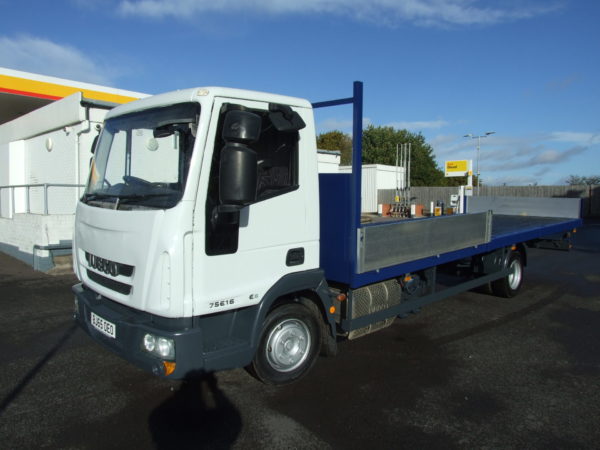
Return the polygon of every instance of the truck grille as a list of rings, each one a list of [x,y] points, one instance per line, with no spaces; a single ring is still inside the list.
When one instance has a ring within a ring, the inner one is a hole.
[[[124,295],[130,295],[132,288],[131,284],[124,283],[113,278],[120,276],[130,278],[133,276],[134,266],[113,261],[94,255],[86,251],[84,252],[87,265],[86,271],[88,279],[102,286]]]
[[[125,295],[129,295],[131,291],[131,285],[126,284],[103,276],[92,271],[88,269],[87,271],[87,275],[89,279],[109,289],[113,290],[117,292]]]
[[[103,258],[94,255],[88,252],[85,252],[85,257],[89,267],[112,276],[116,276],[120,275],[128,277],[132,276],[134,267],[130,265],[125,264],[116,262]]]

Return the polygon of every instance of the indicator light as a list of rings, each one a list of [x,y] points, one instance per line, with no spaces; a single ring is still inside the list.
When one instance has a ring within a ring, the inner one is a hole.
[[[176,367],[176,363],[175,362],[167,361],[163,361],[163,365],[164,375],[167,376],[168,376],[174,372]]]

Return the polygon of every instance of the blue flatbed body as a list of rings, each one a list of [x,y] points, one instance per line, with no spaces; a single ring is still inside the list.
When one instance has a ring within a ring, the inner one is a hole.
[[[320,266],[329,282],[342,284],[354,289],[374,283],[505,247],[571,231],[582,224],[579,214],[565,218],[548,217],[536,211],[536,215],[479,213],[472,222],[469,217],[455,221],[437,217],[402,220],[410,226],[394,226],[395,221],[361,224],[362,133],[363,115],[363,84],[357,80],[354,84],[352,97],[313,103],[313,109],[349,104],[353,107],[352,173],[319,174],[320,206]],[[373,240],[379,248],[365,257],[369,250],[367,239],[368,235],[375,235]],[[406,255],[420,255],[414,258],[402,257],[403,245],[413,250]],[[437,239],[446,239],[443,246],[431,245]],[[457,245],[450,245],[454,229],[457,236]],[[383,254],[382,264],[378,265],[377,253]],[[423,252],[414,251],[419,245],[427,249]],[[411,240],[411,236],[420,239],[415,246]],[[479,236],[475,239],[470,239],[470,232]],[[450,251],[433,251],[442,248]],[[492,208],[501,213],[502,208]],[[419,230],[421,223],[425,231]]]
[[[581,225],[582,221],[578,218],[565,218],[507,215],[502,214],[492,215],[491,222],[491,236],[487,242],[392,265],[379,267],[361,273],[358,269],[361,228],[378,227],[410,222],[414,225],[427,225],[427,221],[442,221],[445,217],[389,220],[356,225],[353,221],[352,201],[349,195],[350,174],[320,174],[321,202],[320,208],[321,218],[321,259],[320,264],[328,281],[347,285],[354,289],[370,284],[480,254],[486,253],[500,248],[530,241],[561,233],[569,232]],[[398,237],[391,235],[390,240]]]

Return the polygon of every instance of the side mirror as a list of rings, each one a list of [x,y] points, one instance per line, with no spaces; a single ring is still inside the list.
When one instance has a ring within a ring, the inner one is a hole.
[[[219,171],[219,188],[220,202],[221,206],[232,207],[237,209],[255,202],[257,197],[258,161],[256,153],[251,149],[243,144],[229,142],[225,145],[221,152]]]
[[[223,140],[227,142],[237,142],[247,144],[258,141],[261,131],[262,121],[260,116],[251,112],[242,110],[232,110],[227,112],[224,121],[222,133]]]
[[[287,105],[275,104],[271,103],[269,106],[269,118],[276,129],[281,132],[289,132],[298,131],[305,128],[306,124],[297,112],[293,111],[291,107]]]

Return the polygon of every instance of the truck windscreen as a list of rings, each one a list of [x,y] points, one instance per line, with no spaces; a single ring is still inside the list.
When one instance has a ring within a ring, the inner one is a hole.
[[[194,144],[200,110],[198,103],[183,103],[174,105],[146,110],[113,118],[107,120],[99,140],[91,167],[89,181],[82,201],[92,206],[123,210],[142,209],[166,209],[175,206],[181,199],[184,191]]]

